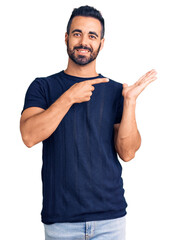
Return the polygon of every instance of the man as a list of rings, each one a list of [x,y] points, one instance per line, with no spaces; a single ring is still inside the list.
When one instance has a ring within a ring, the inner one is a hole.
[[[43,142],[43,164],[42,169],[43,197],[42,222],[44,223],[46,240],[59,239],[65,240],[78,239],[90,239],[125,240],[125,219],[127,203],[124,197],[123,181],[121,175],[122,169],[117,153],[123,161],[127,162],[134,158],[136,151],[140,148],[141,140],[135,118],[136,99],[146,86],[156,79],[156,71],[152,70],[144,75],[133,85],[122,84],[107,78],[96,72],[96,57],[104,45],[104,20],[100,12],[93,7],[83,6],[78,9],[74,9],[68,23],[65,41],[69,58],[67,69],[47,77],[37,78],[32,82],[27,91],[20,123],[20,127],[22,138],[26,146],[31,147],[40,142]]]

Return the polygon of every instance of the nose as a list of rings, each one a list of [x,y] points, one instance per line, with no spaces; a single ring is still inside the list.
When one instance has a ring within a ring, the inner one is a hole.
[[[85,35],[82,35],[81,39],[80,37],[80,44],[84,46],[88,46],[88,40],[86,36]]]

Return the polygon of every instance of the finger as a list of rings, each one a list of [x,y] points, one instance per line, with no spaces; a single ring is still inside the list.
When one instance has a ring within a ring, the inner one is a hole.
[[[156,75],[158,73],[155,71],[150,72],[147,76],[147,77]]]
[[[155,69],[153,69],[149,71],[141,77],[140,77],[138,81],[142,80],[144,78],[153,74],[156,74],[157,73]]]
[[[154,73],[152,73],[141,81],[142,82],[147,82],[155,78],[156,78],[155,81],[157,79],[156,74],[157,73],[152,72]]]
[[[153,69],[149,71],[145,74],[149,75],[155,73],[156,74],[157,73],[155,69]]]
[[[158,78],[156,77],[154,77],[154,76],[150,78],[146,81],[143,83],[149,83],[154,81]]]
[[[148,73],[145,74],[138,79],[138,81],[136,81],[135,85],[137,85],[146,77]]]
[[[144,82],[139,85],[139,87],[142,87],[142,89],[146,88],[149,84],[157,79],[157,77],[154,77],[150,79],[149,80]]]
[[[156,78],[157,79],[156,75],[153,75],[148,78],[149,79],[144,80],[144,82],[149,81]]]
[[[96,78],[98,79],[88,80],[86,81],[89,82],[91,84],[96,84],[105,82],[109,82],[109,79],[107,78]]]
[[[145,74],[140,78],[139,79],[135,84],[136,85],[142,84],[142,83],[147,81],[152,77],[156,76],[157,73],[154,69],[150,71]]]
[[[157,71],[155,69],[151,69],[153,70],[148,71],[148,73],[155,72]]]

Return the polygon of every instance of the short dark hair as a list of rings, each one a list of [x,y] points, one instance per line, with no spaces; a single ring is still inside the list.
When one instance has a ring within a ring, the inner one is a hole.
[[[104,19],[102,15],[98,10],[93,7],[91,7],[87,5],[86,6],[82,6],[78,8],[74,8],[74,10],[73,10],[70,18],[67,25],[67,34],[69,35],[71,23],[72,23],[72,19],[77,16],[81,16],[92,17],[98,19],[100,22],[102,27],[101,36],[101,40],[104,36],[105,32]]]

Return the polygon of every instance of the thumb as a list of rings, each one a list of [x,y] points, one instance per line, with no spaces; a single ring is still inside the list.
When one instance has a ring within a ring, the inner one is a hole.
[[[127,88],[128,86],[128,84],[124,83],[123,86],[123,88]]]

